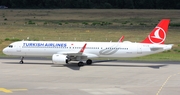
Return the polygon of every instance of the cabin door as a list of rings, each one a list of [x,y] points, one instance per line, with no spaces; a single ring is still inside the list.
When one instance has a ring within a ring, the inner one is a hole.
[[[142,46],[141,45],[137,45],[137,54],[142,54]]]

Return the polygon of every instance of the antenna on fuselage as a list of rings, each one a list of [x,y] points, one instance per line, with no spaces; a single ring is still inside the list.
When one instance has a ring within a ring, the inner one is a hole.
[[[27,37],[27,40],[29,40],[29,37]]]

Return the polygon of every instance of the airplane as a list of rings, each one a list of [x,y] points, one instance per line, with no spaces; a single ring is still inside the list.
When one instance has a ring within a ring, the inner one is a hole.
[[[168,28],[170,21],[170,19],[162,19],[158,24],[152,31],[142,42],[138,43],[131,43],[111,42],[112,43],[106,42],[85,42],[65,41],[19,41],[11,43],[9,46],[3,49],[3,53],[7,55],[20,56],[21,56],[21,59],[19,63],[23,64],[24,63],[23,58],[26,56],[35,56],[33,57],[40,56],[51,56],[52,58],[52,63],[55,64],[60,64],[65,65],[63,64],[68,64],[73,61],[78,61],[78,66],[84,66],[85,64],[90,65],[92,64],[92,58],[105,57],[116,57],[114,58],[123,57],[121,58],[130,57],[138,57],[157,53],[172,49],[173,44],[164,44],[164,43],[166,36],[167,31],[168,33]],[[85,63],[82,61],[86,61]]]

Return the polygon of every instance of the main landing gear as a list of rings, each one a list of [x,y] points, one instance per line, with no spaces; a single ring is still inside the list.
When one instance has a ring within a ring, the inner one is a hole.
[[[89,58],[86,62],[87,65],[91,65],[92,64],[92,60],[90,59]],[[79,68],[80,67],[85,65],[81,60],[78,64]]]
[[[81,60],[78,64],[79,67],[84,66],[84,64]]]
[[[92,60],[90,59],[89,58],[86,62],[87,65],[91,65],[92,64]]]
[[[19,63],[21,64],[25,63],[23,61],[24,57],[21,57],[21,59]]]

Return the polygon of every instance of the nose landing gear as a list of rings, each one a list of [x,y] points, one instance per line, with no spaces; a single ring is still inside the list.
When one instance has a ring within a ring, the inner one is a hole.
[[[23,57],[21,57],[21,59],[19,63],[22,64],[24,63],[23,59],[25,58]]]

